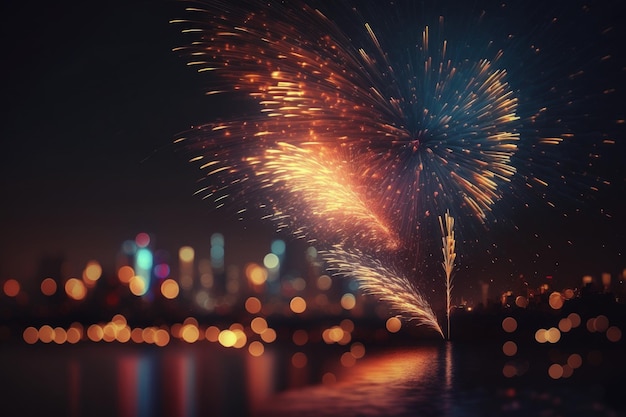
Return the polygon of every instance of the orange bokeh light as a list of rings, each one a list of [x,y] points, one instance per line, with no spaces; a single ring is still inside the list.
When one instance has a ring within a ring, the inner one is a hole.
[[[47,296],[51,296],[55,294],[57,290],[57,285],[56,281],[52,278],[46,278],[41,282],[40,287],[42,294],[46,295]]]
[[[76,278],[71,278],[66,281],[65,286],[65,291],[68,296],[69,297],[75,300],[80,300],[84,299],[87,293],[87,290],[83,281]]]
[[[130,266],[126,266],[119,267],[118,274],[118,278],[121,283],[128,284],[135,275],[135,273],[134,269]]]
[[[161,287],[161,292],[164,297],[168,299],[172,299],[176,298],[179,294],[180,289],[178,284],[175,280],[171,279],[167,279],[162,282]]]
[[[302,297],[296,296],[291,299],[290,304],[290,310],[297,314],[303,313],[306,309],[306,302]]]
[[[251,314],[255,314],[261,311],[262,305],[259,299],[255,297],[248,297],[245,303],[245,309]]]
[[[401,328],[402,324],[400,319],[396,317],[390,317],[386,322],[386,328],[390,333],[394,333],[398,332]]]
[[[3,286],[3,290],[6,295],[10,297],[15,297],[19,294],[20,290],[20,285],[18,281],[14,279],[9,279],[5,281]]]

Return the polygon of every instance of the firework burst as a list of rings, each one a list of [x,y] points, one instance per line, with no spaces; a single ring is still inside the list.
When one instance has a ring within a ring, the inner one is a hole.
[[[280,193],[265,193],[263,205],[277,210],[269,215],[282,225],[285,213],[301,221],[291,230],[343,230],[343,224],[326,228],[310,226],[320,221],[330,224],[340,216],[307,216],[300,210],[288,210],[295,195],[308,201],[320,200],[320,181],[302,181],[323,165],[334,164],[333,159],[322,161],[323,155],[314,155],[315,149],[342,154],[344,176],[361,185],[356,196],[352,192],[331,194],[344,200],[333,200],[337,206],[344,206],[342,223],[352,216],[359,229],[365,224],[361,219],[376,218],[368,235],[379,235],[381,230],[391,229],[407,247],[416,244],[419,219],[434,200],[455,201],[482,219],[501,195],[499,184],[508,181],[515,171],[511,163],[519,136],[515,131],[517,101],[505,80],[507,73],[485,58],[473,63],[448,59],[448,45],[445,40],[432,49],[428,27],[420,35],[421,45],[409,53],[407,59],[396,62],[389,58],[371,25],[365,24],[363,46],[354,42],[320,11],[303,4],[265,3],[250,1],[232,8],[221,3],[204,3],[188,10],[198,18],[178,22],[188,26],[184,31],[197,35],[190,46],[178,48],[200,72],[217,72],[220,82],[212,94],[229,90],[245,92],[259,104],[259,113],[226,123],[201,126],[187,136],[189,147],[202,152],[193,160],[202,160],[212,184],[199,192],[220,205],[245,195],[249,204],[254,190],[269,184]],[[287,151],[293,151],[291,163],[304,151],[319,163],[289,164],[299,172],[294,175],[287,173],[288,165],[277,170],[277,164],[288,160]],[[364,213],[364,206],[350,202],[375,202],[375,213]],[[318,214],[324,210],[313,209],[306,212]],[[276,194],[282,194],[282,205]],[[323,181],[333,180],[332,174]]]

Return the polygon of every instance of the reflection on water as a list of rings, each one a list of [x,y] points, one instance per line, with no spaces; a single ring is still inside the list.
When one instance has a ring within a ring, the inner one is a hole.
[[[367,353],[364,358],[350,362],[342,359],[346,352],[330,349],[297,351],[275,345],[259,357],[250,356],[246,351],[194,345],[169,346],[163,350],[116,345],[89,345],[71,348],[50,346],[42,347],[1,348],[2,386],[0,392],[0,416],[118,416],[122,417],[165,416],[189,417],[200,416],[336,416],[479,416],[516,415],[618,416],[605,403],[606,386],[583,377],[566,381],[552,381],[548,378],[528,377],[523,384],[504,377],[501,370],[506,359],[497,354],[498,347],[492,348],[441,343],[436,345],[399,348]]]
[[[318,384],[304,389],[287,391],[279,395],[262,410],[256,410],[257,415],[357,415],[366,416],[399,415],[417,410],[423,415],[442,415],[449,401],[446,390],[446,386],[441,383],[447,380],[439,374],[446,369],[445,359],[452,358],[438,347],[423,347],[419,349],[402,349],[365,359],[358,366],[341,372],[336,383],[328,384]]]

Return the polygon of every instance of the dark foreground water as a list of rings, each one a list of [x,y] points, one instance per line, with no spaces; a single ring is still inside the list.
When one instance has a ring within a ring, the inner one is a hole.
[[[500,345],[473,345],[443,342],[438,344],[368,350],[365,356],[353,362],[340,360],[347,348],[320,346],[297,350],[291,347],[269,346],[261,357],[253,357],[245,350],[226,349],[210,344],[172,345],[165,348],[108,344],[9,346],[0,347],[0,416],[107,416],[111,417],[168,416],[186,417],[201,416],[443,416],[625,416],[625,354],[622,349],[578,351],[552,348],[522,347],[511,357],[505,356]],[[580,356],[581,363],[572,362],[575,367],[564,366],[551,377],[549,367],[556,364],[566,365],[574,354]]]

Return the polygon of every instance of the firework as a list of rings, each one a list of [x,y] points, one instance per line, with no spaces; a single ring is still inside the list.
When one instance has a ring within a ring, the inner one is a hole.
[[[221,206],[227,199],[254,201],[255,190],[280,182],[281,199],[317,201],[321,198],[319,182],[295,180],[302,177],[303,168],[291,162],[276,170],[277,164],[288,159],[295,161],[302,148],[321,166],[335,163],[313,153],[315,149],[342,154],[344,177],[359,185],[356,201],[376,202],[376,211],[363,216],[362,205],[346,205],[344,212],[355,207],[354,218],[376,217],[369,235],[379,234],[381,223],[398,235],[404,245],[411,246],[418,240],[417,231],[419,220],[433,200],[455,201],[482,219],[501,195],[498,184],[508,181],[515,172],[511,159],[517,148],[518,135],[515,131],[517,101],[506,81],[506,71],[496,68],[491,60],[454,62],[448,55],[449,45],[445,40],[432,47],[428,27],[419,36],[421,45],[408,53],[409,58],[397,62],[390,59],[372,25],[365,23],[362,29],[365,36],[356,43],[320,11],[298,2],[291,5],[250,1],[230,7],[219,2],[202,4],[188,10],[198,18],[175,22],[187,25],[183,32],[195,33],[195,39],[188,47],[176,48],[201,72],[216,72],[218,84],[209,94],[226,91],[244,91],[259,104],[258,112],[238,120],[201,126],[188,135],[189,147],[202,152],[193,159],[203,161],[212,184],[200,191]],[[292,203],[279,203],[277,195],[268,197],[266,192],[262,205],[277,209],[267,216],[280,220]],[[306,216],[296,209],[302,222],[291,229],[298,232],[323,228],[310,225],[316,221],[331,222],[334,217]],[[292,167],[300,172],[293,175],[284,171]],[[357,228],[362,228],[364,222],[356,221]],[[496,62],[500,55],[497,51],[493,58]]]
[[[453,288],[452,281],[452,274],[454,267],[455,258],[456,258],[454,233],[453,229],[454,225],[454,218],[450,216],[447,211],[444,217],[445,218],[439,217],[439,221],[441,230],[443,246],[442,248],[443,256],[442,266],[444,270],[446,279],[446,305],[447,327],[447,338],[450,339],[450,323],[451,301],[451,293]]]
[[[252,207],[297,237],[306,237],[328,247],[338,244],[354,253],[388,259],[391,252],[417,266],[417,245],[430,237],[428,222],[435,222],[431,213],[451,210],[456,218],[468,213],[485,225],[490,220],[507,221],[507,215],[493,213],[507,193],[529,207],[529,193],[554,207],[553,195],[573,194],[571,185],[602,181],[587,171],[599,158],[599,151],[584,151],[581,162],[575,164],[562,153],[564,147],[584,149],[585,134],[600,126],[603,118],[578,112],[581,97],[597,97],[596,92],[580,92],[580,85],[601,85],[573,62],[572,50],[546,45],[561,32],[560,20],[551,15],[536,22],[537,28],[504,27],[490,35],[482,35],[484,11],[475,14],[475,20],[461,12],[449,38],[444,30],[443,19],[411,21],[417,14],[402,15],[400,4],[415,5],[413,1],[369,2],[332,11],[348,2],[293,2],[249,0],[230,3],[217,1],[197,2],[187,9],[190,18],[175,20],[192,39],[187,46],[174,49],[210,81],[207,94],[243,93],[256,107],[225,121],[199,125],[179,139],[204,171],[207,182],[197,193],[218,207],[229,206],[242,215]],[[369,272],[353,256],[354,265],[342,262],[341,273],[348,276]],[[518,23],[517,9],[507,4],[492,10],[496,23],[506,13]],[[577,195],[584,197],[598,186],[582,187]],[[604,145],[614,143],[613,138],[600,136]],[[379,277],[382,286],[396,284]],[[582,167],[577,176],[572,175],[572,167]],[[605,87],[600,94],[609,95],[613,89]],[[602,62],[611,62],[610,54],[603,55]],[[536,39],[521,36],[530,32]],[[448,304],[451,283],[448,276]]]
[[[382,219],[375,214],[376,201],[366,201],[363,193],[358,191],[364,187],[359,185],[347,169],[345,159],[331,150],[318,147],[299,148],[285,143],[279,143],[275,149],[268,149],[262,157],[250,157],[247,162],[256,167],[255,176],[262,178],[259,189],[267,189],[270,194],[277,197],[276,204],[283,206],[273,212],[271,218],[279,224],[279,228],[290,228],[296,235],[311,236],[322,236],[342,243],[389,250],[397,249],[399,245],[398,238]],[[300,223],[307,224],[311,230],[296,226]],[[281,193],[287,194],[282,199]]]
[[[328,270],[335,275],[356,280],[365,293],[370,294],[387,303],[391,310],[404,319],[419,325],[425,326],[437,332],[443,337],[443,333],[428,302],[410,278],[403,275],[393,268],[383,265],[379,260],[356,249],[347,250],[336,244],[332,249],[320,253],[328,264]]]

